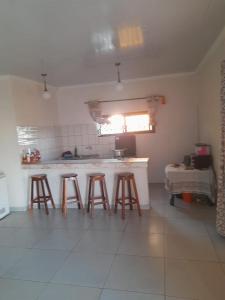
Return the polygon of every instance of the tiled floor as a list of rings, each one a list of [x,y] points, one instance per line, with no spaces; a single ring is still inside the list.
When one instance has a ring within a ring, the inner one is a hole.
[[[151,185],[151,191],[152,209],[139,218],[136,211],[128,212],[126,220],[122,221],[119,215],[110,217],[99,210],[93,220],[76,210],[70,210],[68,216],[64,218],[59,210],[51,211],[49,216],[45,215],[44,211],[35,210],[32,217],[27,213],[14,213],[0,222],[0,300],[62,300],[162,300],[225,300],[225,239],[218,236],[215,230],[215,208],[201,205],[185,205],[181,200],[177,200],[175,208],[169,205],[168,196],[161,185]]]

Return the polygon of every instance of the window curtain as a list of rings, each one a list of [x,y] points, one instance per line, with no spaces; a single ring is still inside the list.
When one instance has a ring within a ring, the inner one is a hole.
[[[101,103],[98,101],[89,101],[88,103],[88,107],[90,115],[94,121],[95,122],[98,124],[106,124],[110,121],[108,121],[108,116],[102,115],[102,110]]]
[[[147,101],[148,105],[148,109],[150,118],[150,126],[156,126],[157,124],[156,117],[157,111],[158,113],[159,104],[160,104],[158,100],[153,97]]]
[[[148,108],[150,119],[150,125],[152,126],[156,126],[157,124],[156,116],[158,112],[159,107],[164,104],[166,103],[165,96],[159,95],[153,95],[148,97],[150,98],[147,101]]]
[[[225,237],[225,60],[224,60],[221,67],[221,140],[220,161],[220,165],[218,181],[218,186],[217,205],[217,219],[216,223],[217,227],[217,232],[221,235]]]

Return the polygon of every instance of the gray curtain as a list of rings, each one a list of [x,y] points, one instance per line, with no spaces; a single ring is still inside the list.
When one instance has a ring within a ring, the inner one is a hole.
[[[217,206],[217,219],[216,223],[217,227],[217,230],[219,234],[225,237],[225,61],[223,61],[221,67],[221,139],[220,160],[220,167],[218,181],[218,187]]]

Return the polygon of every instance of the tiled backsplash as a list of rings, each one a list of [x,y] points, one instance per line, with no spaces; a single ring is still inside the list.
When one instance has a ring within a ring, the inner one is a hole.
[[[37,148],[41,153],[42,160],[54,159],[60,156],[62,147],[61,144],[61,140],[59,128],[55,126],[43,127],[37,127],[27,126],[19,127],[18,125],[17,129],[18,143],[20,148],[21,156],[23,152],[23,151],[27,151],[28,148]]]
[[[115,146],[115,139],[113,136],[107,137],[98,137],[97,129],[95,124],[75,124],[77,125],[62,126],[60,129],[62,140],[62,151],[70,150],[73,154],[76,146],[77,148],[78,155],[98,154],[102,157],[112,157],[112,151]]]
[[[74,154],[75,147],[77,147],[77,151],[78,155],[97,154],[101,157],[112,157],[112,151],[115,146],[115,139],[113,136],[107,137],[98,137],[97,129],[95,124],[78,124],[74,125],[61,126],[37,127],[28,126],[24,127],[17,127],[18,141],[21,153],[21,154],[29,148],[36,148],[40,150],[41,154],[42,160],[54,159],[59,158],[64,151],[70,151]]]

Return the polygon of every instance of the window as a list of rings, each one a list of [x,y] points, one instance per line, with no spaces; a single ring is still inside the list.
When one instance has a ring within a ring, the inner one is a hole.
[[[149,112],[140,112],[136,113],[131,113],[115,115],[109,117],[108,120],[109,122],[105,124],[98,124],[98,131],[100,136],[107,135],[111,135],[127,133],[137,133],[154,132],[154,128],[150,124],[150,117],[148,113]]]

